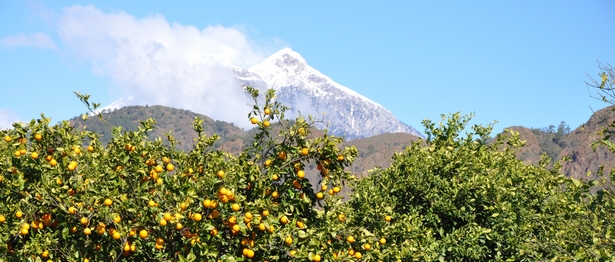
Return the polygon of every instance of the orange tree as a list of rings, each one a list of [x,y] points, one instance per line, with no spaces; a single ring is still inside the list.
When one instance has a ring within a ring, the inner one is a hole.
[[[358,154],[354,147],[338,148],[341,138],[327,135],[312,137],[309,133],[315,121],[298,118],[292,123],[284,120],[285,107],[274,101],[274,90],[267,90],[264,100],[258,100],[258,90],[247,87],[256,104],[248,118],[258,128],[253,145],[237,156],[210,148],[218,136],[203,134],[202,120],[195,118],[194,127],[198,135],[194,148],[188,152],[176,151],[174,138],[168,133],[166,139],[148,139],[147,135],[156,125],[155,119],[144,120],[137,131],[122,131],[120,127],[113,128],[111,141],[106,145],[101,144],[98,134],[83,130],[74,130],[66,120],[53,126],[46,117],[2,131],[0,145],[0,255],[8,261],[44,260],[59,261],[119,260],[136,261],[181,261],[208,260],[239,261],[250,259],[257,261],[290,260],[326,261],[348,250],[346,238],[358,231],[346,226],[346,216],[352,213],[337,194],[347,181],[354,181],[354,176],[344,170]],[[320,174],[310,174],[305,168],[309,163],[319,166]],[[281,128],[274,136],[270,122],[276,121]],[[77,96],[92,110],[88,95]],[[308,178],[316,175],[318,183],[313,185]]]
[[[460,136],[470,118],[454,114],[438,125],[425,120],[427,139],[415,142],[403,153],[396,153],[389,168],[373,172],[366,178],[357,183],[349,203],[355,215],[349,226],[363,229],[353,248],[357,250],[368,243],[373,251],[364,257],[372,260],[475,261],[498,260],[524,261],[551,260],[569,260],[612,261],[614,253],[611,221],[603,219],[612,217],[613,195],[601,193],[594,195],[588,190],[597,182],[587,183],[566,177],[559,173],[560,162],[555,162],[552,169],[545,155],[538,166],[526,165],[515,157],[515,153],[524,142],[519,139],[518,133],[508,132],[490,140],[491,126],[476,126],[464,137]]]

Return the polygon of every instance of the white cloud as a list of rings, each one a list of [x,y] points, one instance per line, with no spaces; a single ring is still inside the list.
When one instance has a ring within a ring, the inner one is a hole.
[[[0,107],[0,130],[12,128],[12,124],[16,122],[20,121],[18,115],[14,112],[10,110],[6,109],[1,109]]]
[[[21,33],[15,36],[4,37],[0,39],[0,46],[9,47],[19,47],[21,46],[42,48],[55,49],[57,48],[52,38],[46,34],[41,32],[36,32],[28,34]]]
[[[218,26],[210,26],[201,30],[193,26],[169,22],[160,14],[142,18],[136,18],[124,12],[106,13],[92,6],[73,6],[66,9],[64,14],[58,20],[58,33],[63,42],[79,59],[91,62],[95,73],[110,78],[117,89],[112,92],[115,99],[123,99],[122,105],[130,104],[151,105],[158,104],[186,109],[205,114],[213,118],[232,122],[241,127],[250,127],[246,116],[250,109],[249,101],[237,83],[229,66],[248,67],[264,59],[264,47],[254,45],[240,29]]]

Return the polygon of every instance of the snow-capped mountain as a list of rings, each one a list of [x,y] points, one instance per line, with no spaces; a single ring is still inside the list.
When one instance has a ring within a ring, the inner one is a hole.
[[[247,69],[233,68],[237,78],[243,85],[249,85],[262,90],[269,88],[276,88],[276,95],[279,102],[290,107],[293,113],[300,113],[305,116],[310,115],[318,117],[325,113],[326,121],[330,122],[328,128],[331,133],[349,139],[368,137],[385,133],[407,133],[419,136],[423,136],[412,127],[401,122],[389,111],[380,105],[352,90],[335,82],[325,75],[308,65],[301,55],[288,48],[276,53],[260,63]]]

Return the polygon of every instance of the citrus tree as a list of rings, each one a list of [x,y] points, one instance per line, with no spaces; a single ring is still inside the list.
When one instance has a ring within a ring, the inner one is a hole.
[[[505,260],[515,261],[560,260],[613,260],[613,238],[609,236],[611,228],[599,216],[607,213],[603,201],[594,201],[595,197],[589,190],[595,183],[570,179],[559,173],[560,162],[556,162],[551,169],[545,155],[538,166],[526,165],[515,157],[515,153],[523,143],[517,134],[511,131],[490,139],[491,126],[476,126],[464,137],[460,136],[471,116],[463,117],[456,113],[437,124],[427,120],[423,123],[426,128],[426,139],[415,142],[403,153],[396,153],[389,168],[372,172],[368,177],[357,183],[349,203],[355,214],[352,226],[364,229],[355,248],[359,249],[361,243],[368,243],[381,251],[368,254],[370,260],[468,261]]]
[[[326,261],[347,246],[339,238],[353,233],[344,225],[346,213],[351,213],[338,194],[347,182],[356,178],[344,170],[358,154],[354,147],[338,148],[341,138],[328,135],[313,137],[310,133],[315,121],[299,117],[292,122],[284,121],[285,107],[274,101],[274,90],[266,91],[264,100],[258,99],[259,91],[248,86],[247,90],[256,104],[248,115],[249,121],[258,128],[253,145],[237,156],[210,149],[218,136],[203,134],[202,120],[195,118],[194,129],[199,135],[192,150],[188,152],[176,151],[173,137],[149,139],[147,135],[155,126],[155,119],[144,120],[137,131],[122,131],[120,127],[114,127],[109,144],[101,144],[98,134],[83,130],[74,130],[66,120],[54,125],[45,117],[1,131],[0,156],[0,241],[0,256],[10,261],[93,261],[116,260],[139,261],[196,261],[211,260],[234,261],[252,260],[257,261],[297,260]],[[305,167],[309,164],[317,164],[320,174],[307,174]],[[76,94],[93,111],[87,95]],[[272,122],[282,126],[275,135],[272,131]],[[317,176],[315,186],[309,182],[308,176]]]

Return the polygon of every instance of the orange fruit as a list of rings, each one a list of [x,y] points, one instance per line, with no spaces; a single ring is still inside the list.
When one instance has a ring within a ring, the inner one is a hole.
[[[263,212],[262,210],[262,215],[266,217],[267,216],[269,215],[269,211],[268,210],[264,210]]]
[[[379,241],[379,243],[383,245],[386,244],[386,239],[385,238],[381,238]]]
[[[280,218],[280,222],[283,224],[287,224],[289,222],[288,218],[284,215]]]
[[[355,258],[357,259],[361,259],[362,258],[362,254],[359,252],[355,252]]]
[[[139,233],[140,238],[144,239],[147,238],[148,234],[147,230],[141,230]]]
[[[31,152],[31,158],[34,159],[38,159],[38,153],[37,152],[33,152],[32,154]]]
[[[299,170],[297,173],[297,177],[301,179],[305,177],[305,172],[303,170]]]
[[[159,238],[156,239],[156,244],[159,245],[163,245],[165,243],[164,240],[165,239]]]
[[[84,232],[85,235],[90,235],[91,233],[91,229],[86,227],[83,232]]]
[[[324,194],[322,192],[318,192],[316,195],[317,199],[323,199],[324,198]]]
[[[175,167],[174,166],[174,165],[169,163],[166,167],[167,171],[173,171]]]
[[[338,216],[338,220],[342,222],[344,222],[346,220],[346,216],[343,214],[339,214]]]
[[[54,159],[52,159],[49,161],[51,166],[53,167],[57,165],[57,161]]]
[[[200,222],[202,219],[202,215],[199,213],[197,213],[193,215],[193,220],[197,222]]]
[[[333,188],[334,193],[339,193],[341,190],[341,188],[336,186],[336,187]]]
[[[271,110],[269,108],[265,108],[264,111],[265,115],[267,115],[271,114]]]
[[[312,259],[313,261],[317,262],[321,261],[321,258],[319,254],[315,254]]]
[[[215,228],[209,231],[209,232],[211,236],[216,236],[218,234],[218,230]]]
[[[303,128],[299,128],[297,132],[301,135],[305,135],[306,133],[304,128],[302,127]]]
[[[20,231],[20,234],[23,235],[27,235],[29,233],[29,229],[24,227],[22,227]]]
[[[355,240],[353,236],[351,235],[349,236],[348,236],[346,240],[350,243],[351,243],[355,242]]]
[[[267,167],[271,165],[272,161],[273,160],[267,159],[265,162],[265,166],[267,166]]]
[[[253,250],[249,249],[245,252],[247,253],[244,255],[248,258],[253,258],[255,254]]]
[[[275,191],[271,193],[271,196],[275,199],[277,199],[279,197],[279,193],[276,191]]]
[[[372,249],[371,248],[371,244],[367,243],[366,242],[363,246],[363,249],[368,250]]]
[[[237,224],[236,224],[232,226],[232,230],[236,232],[240,231],[240,226]]]
[[[167,224],[167,220],[163,219],[162,218],[159,222],[159,225],[163,227],[165,227]]]
[[[112,239],[119,240],[121,238],[121,234],[117,231],[115,231],[112,236],[114,238]]]
[[[164,220],[168,221],[172,220],[172,216],[171,214],[167,212],[168,213],[164,213],[163,218]]]
[[[80,223],[83,225],[87,225],[89,222],[88,218],[84,217],[83,216],[80,220]]]
[[[181,230],[183,227],[184,226],[180,223],[178,221],[175,225],[176,230]]]
[[[153,207],[157,206],[157,203],[155,201],[151,200],[148,201],[148,206]]]
[[[392,217],[388,215],[386,215],[384,219],[385,219],[386,222],[390,222],[392,219]]]
[[[263,231],[267,228],[266,227],[263,223],[260,223],[258,227],[259,229],[259,230]]]
[[[222,170],[221,170],[217,172],[217,175],[219,178],[223,178],[225,174],[226,173]]]
[[[285,243],[289,245],[293,243],[293,240],[291,236],[289,236],[285,238]]]
[[[285,151],[282,151],[278,153],[278,158],[282,159],[280,160],[285,160],[287,159],[287,155]]]
[[[158,165],[155,167],[155,171],[158,173],[160,173],[164,171],[162,166]]]
[[[4,223],[6,221],[6,217],[4,215],[0,215],[0,223]]]
[[[232,205],[232,210],[235,211],[239,211],[240,209],[240,205],[236,203]]]
[[[117,216],[114,216],[113,221],[116,223],[120,223],[121,221],[121,217],[119,215],[115,215]]]
[[[89,152],[93,152],[94,151],[94,147],[90,145],[90,146],[87,147],[87,151]]]
[[[113,203],[114,202],[110,199],[105,199],[104,201],[104,205],[107,206],[111,206]]]
[[[4,141],[7,142],[9,142],[13,139],[11,137],[7,135],[7,136],[4,137]]]
[[[270,122],[268,120],[264,120],[263,125],[265,127],[269,127],[270,126]]]
[[[49,257],[49,251],[46,250],[42,252],[41,256],[44,258],[45,258]]]
[[[308,155],[309,151],[308,148],[302,148],[301,153],[301,154],[305,156]]]
[[[250,120],[251,123],[253,124],[257,124],[258,123],[258,119],[256,117],[252,117]]]
[[[342,154],[338,155],[337,160],[339,161],[343,161],[344,159],[344,155],[340,155]]]
[[[23,215],[23,213],[21,211],[17,211],[16,210],[15,215],[17,218],[21,218]]]
[[[279,178],[280,177],[276,174],[273,174],[272,176],[272,180],[277,181]]]

